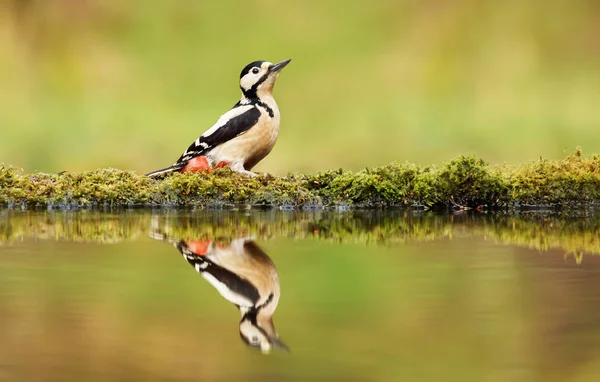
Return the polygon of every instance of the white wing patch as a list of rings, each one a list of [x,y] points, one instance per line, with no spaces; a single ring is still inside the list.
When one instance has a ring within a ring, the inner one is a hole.
[[[205,272],[201,274],[209,283],[215,287],[224,298],[233,303],[241,307],[252,307],[253,303],[242,295],[232,292],[225,284],[221,282],[209,273]]]
[[[195,264],[195,268],[197,272],[200,272],[208,267],[208,264],[205,262],[201,263],[197,263]]]
[[[209,147],[209,145],[205,142],[200,142],[200,137],[195,141],[195,145],[198,146],[202,147],[202,149],[205,149]]]
[[[216,131],[221,127],[225,125],[229,120],[240,115],[253,108],[253,105],[244,105],[242,106],[236,107],[230,110],[226,113],[222,115],[212,127],[204,133],[203,132],[202,137],[208,137]],[[196,143],[199,144],[199,137]]]

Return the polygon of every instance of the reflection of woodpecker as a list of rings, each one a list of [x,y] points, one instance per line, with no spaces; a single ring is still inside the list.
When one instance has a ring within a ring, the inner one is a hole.
[[[271,259],[253,240],[246,238],[235,239],[227,245],[209,240],[179,241],[171,241],[166,234],[160,233],[157,219],[153,219],[151,238],[172,242],[190,265],[191,265],[228,300],[236,305],[240,310],[242,317],[239,324],[239,329],[242,340],[249,345],[266,353],[274,347],[285,350],[289,350],[279,339],[273,321],[273,315],[277,307],[280,296],[280,286],[278,274],[275,265]]]

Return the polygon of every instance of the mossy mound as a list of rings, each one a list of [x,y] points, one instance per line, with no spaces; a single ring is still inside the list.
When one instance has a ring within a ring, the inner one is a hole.
[[[420,166],[409,163],[396,163],[356,172],[337,170],[310,175],[295,174],[282,177],[263,175],[253,178],[238,175],[227,169],[221,169],[209,174],[173,174],[162,180],[151,179],[131,172],[107,169],[77,173],[47,174],[41,173],[25,174],[14,168],[0,165],[0,204],[12,207],[29,207],[72,208],[145,206],[187,206],[220,208],[239,207],[322,208],[326,207],[349,208],[397,207],[420,208],[513,208],[535,206],[586,206],[600,201],[600,155],[583,158],[579,148],[576,153],[560,161],[542,159],[517,166],[491,166],[481,159],[473,156],[462,156],[441,166]]]

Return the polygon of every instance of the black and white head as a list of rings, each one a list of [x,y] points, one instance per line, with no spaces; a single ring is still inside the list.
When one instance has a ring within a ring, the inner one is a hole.
[[[249,312],[242,317],[239,327],[241,339],[250,346],[264,353],[269,353],[273,348],[277,348],[289,352],[289,348],[280,341],[272,320],[272,316],[264,317],[259,313],[257,318],[256,313]]]
[[[240,87],[246,98],[255,98],[266,95],[270,95],[274,86],[276,80],[280,72],[292,59],[288,59],[274,64],[266,61],[256,61],[249,64],[243,69],[240,75]]]

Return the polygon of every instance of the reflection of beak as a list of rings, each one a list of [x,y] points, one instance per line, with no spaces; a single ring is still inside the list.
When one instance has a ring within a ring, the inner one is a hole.
[[[270,340],[273,347],[284,351],[288,353],[290,353],[290,349],[283,343],[278,339],[276,338],[271,338]]]
[[[291,60],[292,59],[288,59],[272,65],[271,65],[268,70],[269,70],[269,73],[274,73],[279,71],[285,67]]]

